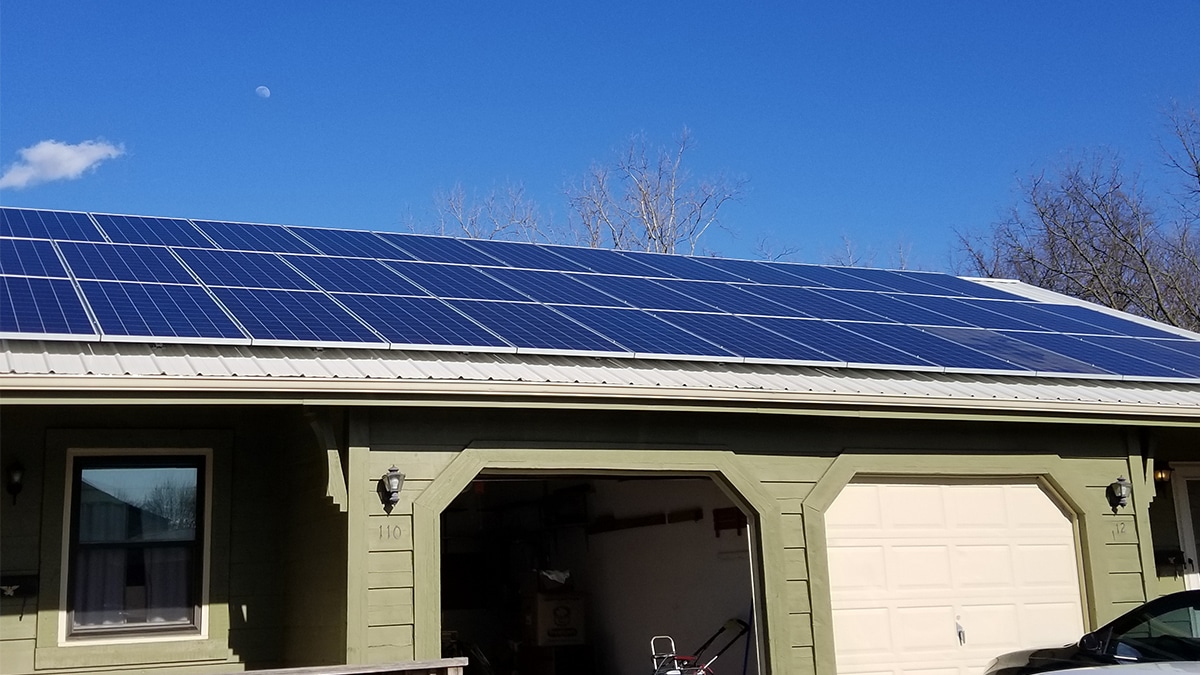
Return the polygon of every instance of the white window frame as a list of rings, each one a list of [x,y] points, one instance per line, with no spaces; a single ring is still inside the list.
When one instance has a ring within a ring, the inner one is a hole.
[[[1196,568],[1200,563],[1198,555],[1194,524],[1192,519],[1187,487],[1187,480],[1200,480],[1200,463],[1171,462],[1172,471],[1171,482],[1180,546],[1184,556],[1183,578],[1187,590],[1200,589],[1200,571]],[[1186,565],[1189,559],[1193,561],[1193,565]]]
[[[61,606],[58,611],[58,647],[89,646],[161,642],[200,641],[209,639],[209,604],[211,559],[213,475],[213,452],[211,448],[72,448],[67,451],[64,481],[64,506],[62,530],[60,589]],[[136,628],[132,633],[117,635],[70,635],[70,619],[69,594],[71,573],[70,558],[72,547],[72,531],[75,460],[79,458],[114,457],[125,458],[171,456],[203,457],[204,472],[199,478],[203,495],[201,577],[198,601],[199,609],[196,627],[176,632],[148,632],[136,635]]]

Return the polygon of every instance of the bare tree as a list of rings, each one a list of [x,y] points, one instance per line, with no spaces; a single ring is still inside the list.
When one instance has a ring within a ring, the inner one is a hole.
[[[1009,277],[1055,291],[1192,330],[1200,329],[1200,266],[1200,250],[1195,243],[1194,220],[1182,214],[1174,226],[1164,226],[1162,216],[1153,209],[1136,176],[1125,169],[1116,153],[1098,151],[1081,160],[1073,161],[1052,175],[1041,174],[1022,185],[1024,198],[1007,217],[982,233],[958,233],[968,272],[991,277]],[[1194,146],[1196,139],[1193,127],[1190,138]]]
[[[436,229],[439,234],[485,239],[514,239],[537,241],[545,238],[541,230],[545,225],[539,207],[534,201],[526,196],[523,184],[510,182],[494,188],[482,196],[468,195],[460,183],[448,190],[439,192],[434,197]]]
[[[671,147],[651,148],[644,134],[635,135],[611,164],[594,163],[582,178],[565,188],[571,214],[571,229],[576,243],[594,247],[608,247],[627,250],[696,253],[703,236],[718,223],[722,207],[741,196],[746,181],[721,175],[705,180],[693,180],[683,161],[693,144],[690,131],[685,127]]]

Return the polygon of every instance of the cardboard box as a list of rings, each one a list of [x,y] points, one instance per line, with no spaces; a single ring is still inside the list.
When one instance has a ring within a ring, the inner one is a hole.
[[[583,594],[577,593],[537,593],[526,598],[524,617],[528,640],[537,646],[552,646],[581,645],[586,643],[585,602]]]

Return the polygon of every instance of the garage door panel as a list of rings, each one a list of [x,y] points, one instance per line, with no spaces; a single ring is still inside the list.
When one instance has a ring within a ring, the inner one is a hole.
[[[891,588],[908,590],[917,589],[948,589],[952,587],[950,552],[946,546],[906,545],[894,545],[887,548],[887,570],[890,574]]]
[[[959,588],[979,590],[1009,588],[1013,587],[1014,575],[1012,559],[1009,545],[990,544],[970,544],[954,546],[953,572]]]
[[[869,609],[849,609],[841,612],[838,620],[835,624],[835,640],[839,646],[839,653],[851,659],[864,655],[886,656],[893,652],[894,647],[891,637],[892,633],[889,613],[886,608],[871,608]]]
[[[839,570],[832,578],[831,588],[833,592],[871,591],[876,592],[887,587],[887,569],[884,546],[876,544],[859,546],[851,545],[830,549],[829,554],[830,568]]]
[[[894,633],[909,652],[932,651],[938,652],[951,648],[957,644],[955,629],[955,608],[948,604],[920,607],[899,607],[892,614]]]
[[[995,655],[1019,648],[1069,642],[1084,631],[1073,525],[1054,500],[1032,482],[985,484],[958,482],[920,484],[910,481],[899,483],[851,483],[827,510],[826,525],[838,673],[977,673]],[[965,643],[960,645],[957,625],[963,626]]]

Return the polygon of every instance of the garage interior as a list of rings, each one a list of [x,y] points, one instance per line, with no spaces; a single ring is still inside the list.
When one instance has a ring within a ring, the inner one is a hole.
[[[470,656],[469,675],[535,675],[653,672],[651,638],[671,635],[680,654],[691,654],[713,635],[718,635],[703,654],[702,663],[729,645],[714,665],[716,673],[757,675],[759,643],[754,626],[753,534],[744,512],[708,477],[517,476],[500,474],[479,476],[442,512],[441,529],[443,656]]]

